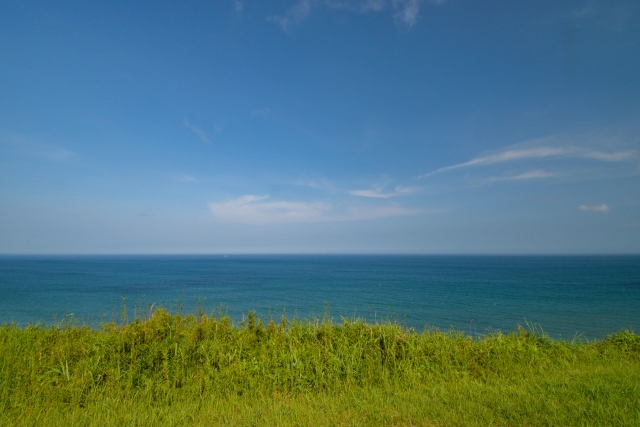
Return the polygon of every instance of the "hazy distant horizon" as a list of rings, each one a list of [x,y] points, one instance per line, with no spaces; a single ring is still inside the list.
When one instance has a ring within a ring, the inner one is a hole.
[[[209,257],[261,257],[280,256],[284,257],[325,256],[329,257],[333,256],[376,257],[472,257],[639,257],[640,253],[523,253],[440,253],[380,252],[231,252],[209,253],[152,253],[147,253],[0,253],[0,258],[36,258],[93,257]]]

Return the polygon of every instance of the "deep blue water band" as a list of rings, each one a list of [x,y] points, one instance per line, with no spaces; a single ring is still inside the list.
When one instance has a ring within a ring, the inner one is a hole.
[[[447,329],[452,326],[467,333],[480,334],[497,329],[507,332],[528,321],[538,324],[549,334],[569,339],[580,333],[587,338],[601,337],[624,328],[640,330],[640,256],[363,256],[262,255],[258,256],[158,256],[0,257],[0,321],[24,324],[41,321],[49,323],[70,313],[80,320],[94,325],[119,318],[123,297],[127,297],[128,314],[144,312],[153,303],[175,310],[178,301],[183,312],[195,312],[199,300],[206,313],[223,307],[235,319],[249,310],[257,310],[262,317],[299,316],[322,316],[327,307],[333,319],[360,317],[370,321],[393,320],[421,329],[426,325]]]

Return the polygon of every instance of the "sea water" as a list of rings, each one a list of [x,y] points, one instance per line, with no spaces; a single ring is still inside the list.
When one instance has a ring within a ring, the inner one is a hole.
[[[624,328],[640,332],[640,256],[455,256],[255,255],[210,256],[150,256],[0,257],[0,322],[23,324],[42,322],[49,324],[67,319],[97,327],[101,322],[120,321],[126,309],[127,317],[146,316],[159,306],[174,312],[193,313],[199,309],[207,313],[225,313],[237,322],[251,309],[263,319],[286,317],[303,319],[329,317],[335,322],[358,318],[371,322],[393,321],[420,330],[427,327],[445,330],[453,328],[475,336],[497,331],[510,332],[520,325],[535,324],[551,336],[572,339],[577,336],[587,339],[600,338]]]

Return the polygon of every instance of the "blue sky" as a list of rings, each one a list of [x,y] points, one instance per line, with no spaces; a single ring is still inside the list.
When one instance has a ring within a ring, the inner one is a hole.
[[[171,253],[640,253],[640,3],[635,1],[309,0],[272,1],[230,1],[198,2],[70,2],[4,1],[0,12],[0,253],[102,254]]]

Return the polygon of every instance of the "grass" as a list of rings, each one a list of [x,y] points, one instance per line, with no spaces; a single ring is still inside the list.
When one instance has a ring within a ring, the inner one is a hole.
[[[498,333],[475,339],[458,332],[430,330],[419,332],[390,323],[369,325],[361,321],[344,321],[337,325],[330,320],[262,322],[250,313],[245,323],[234,325],[227,316],[181,315],[158,310],[147,319],[119,325],[110,322],[98,330],[67,323],[53,326],[33,325],[23,328],[13,325],[0,325],[0,425],[68,425],[107,426],[114,425],[343,426],[583,425],[640,426],[640,336],[625,330],[600,341],[558,342],[531,328],[505,335]]]

